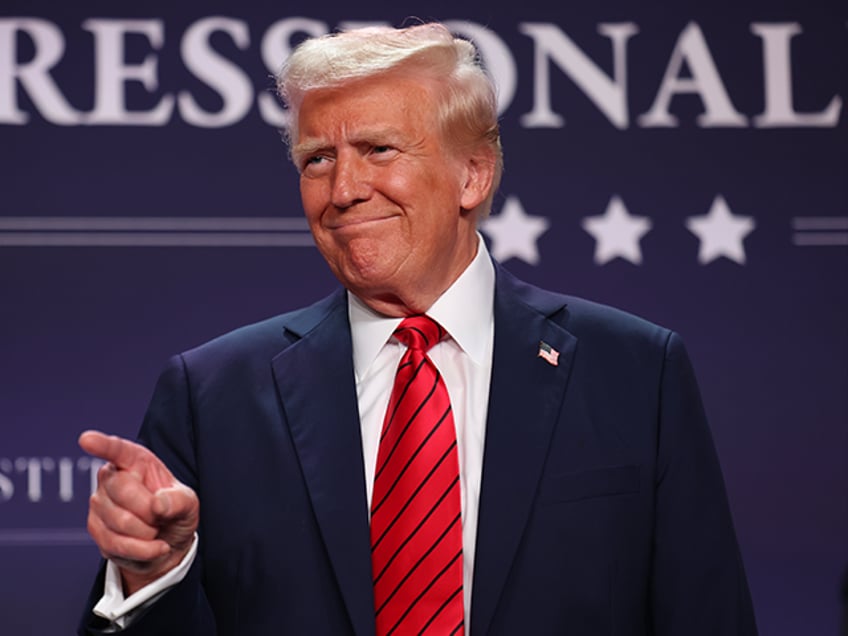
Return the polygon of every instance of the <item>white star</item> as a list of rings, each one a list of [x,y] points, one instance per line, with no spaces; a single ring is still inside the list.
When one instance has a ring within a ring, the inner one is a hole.
[[[736,216],[732,214],[724,198],[719,194],[715,198],[708,214],[699,216],[689,217],[686,222],[686,227],[699,238],[700,244],[698,259],[701,264],[706,264],[722,256],[741,264],[745,264],[746,258],[742,240],[755,229],[756,224],[753,218],[748,216]]]
[[[611,199],[603,215],[584,217],[582,224],[583,229],[594,237],[596,242],[594,260],[596,264],[602,265],[618,257],[625,259],[634,264],[641,264],[642,256],[639,241],[652,227],[651,221],[648,217],[634,216],[629,214],[621,199],[614,195]]]
[[[540,236],[549,229],[550,223],[547,218],[527,215],[517,197],[511,196],[506,199],[500,213],[496,216],[487,218],[480,223],[480,228],[492,241],[491,251],[494,258],[501,263],[512,257],[519,258],[532,265],[538,264],[540,260],[539,252],[536,244]]]

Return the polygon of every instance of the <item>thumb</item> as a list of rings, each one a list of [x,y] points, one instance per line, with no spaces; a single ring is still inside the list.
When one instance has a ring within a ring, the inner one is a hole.
[[[170,489],[161,489],[155,493],[152,505],[152,511],[157,517],[164,518],[170,517],[170,512],[172,507]]]
[[[191,488],[181,484],[160,489],[155,492],[152,504],[152,513],[164,521],[190,521],[197,516],[198,504],[197,496]]]
[[[196,494],[190,487],[178,483],[173,486],[157,490],[154,494],[153,501],[151,508],[158,520],[159,533],[157,538],[162,539],[175,550],[187,550],[190,545],[199,521],[199,501]]]

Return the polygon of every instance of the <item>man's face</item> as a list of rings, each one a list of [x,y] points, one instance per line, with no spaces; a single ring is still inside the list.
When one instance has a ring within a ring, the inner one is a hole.
[[[408,76],[395,74],[360,80],[338,88],[313,90],[306,95],[300,110],[293,158],[301,174],[300,187],[304,210],[318,248],[339,280],[372,308],[389,316],[423,312],[457,278],[477,253],[474,214],[467,212],[482,201],[479,163],[448,148],[436,120],[436,103],[424,84]]]

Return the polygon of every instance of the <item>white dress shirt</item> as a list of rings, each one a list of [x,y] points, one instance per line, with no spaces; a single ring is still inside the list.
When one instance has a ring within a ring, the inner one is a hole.
[[[450,396],[456,430],[461,492],[465,621],[466,634],[469,630],[471,596],[486,422],[493,351],[494,323],[494,269],[482,238],[478,235],[479,244],[476,256],[460,277],[436,301],[426,313],[441,324],[450,336],[430,349],[428,355],[441,373]],[[402,319],[388,318],[373,311],[354,295],[348,292],[348,308],[364,460],[364,473],[369,511],[371,501],[379,438],[398,364],[406,347],[391,336]],[[139,610],[156,601],[166,590],[180,582],[186,575],[196,555],[198,539],[196,535],[191,549],[178,567],[128,597],[124,597],[119,570],[110,560],[107,565],[104,595],[93,609],[94,613],[109,620],[119,629],[129,625]]]
[[[494,325],[493,305],[494,295],[494,269],[481,237],[476,257],[460,277],[426,312],[448,332],[449,336],[428,351],[428,355],[443,376],[450,397],[456,430],[460,478],[463,538],[463,562],[466,633],[469,633],[470,608],[486,421],[492,361]],[[402,319],[385,317],[373,311],[349,292],[348,306],[353,348],[353,358],[361,428],[368,504],[370,508],[379,439],[398,364],[406,347],[391,336]]]

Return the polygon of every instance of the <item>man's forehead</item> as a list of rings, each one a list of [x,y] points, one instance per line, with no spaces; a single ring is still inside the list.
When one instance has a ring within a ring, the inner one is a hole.
[[[375,142],[397,140],[404,140],[412,137],[412,133],[409,129],[382,123],[370,124],[358,124],[354,122],[344,122],[335,130],[324,129],[311,131],[306,128],[301,128],[298,142],[296,148],[305,147],[335,145],[339,143],[355,144],[365,142]]]
[[[431,97],[423,83],[419,80],[402,75],[382,75],[337,86],[317,88],[307,92],[298,112],[297,138],[294,151],[298,154],[317,148],[332,147],[343,144],[397,144],[410,143],[430,134],[436,129],[435,110],[430,102]]]

